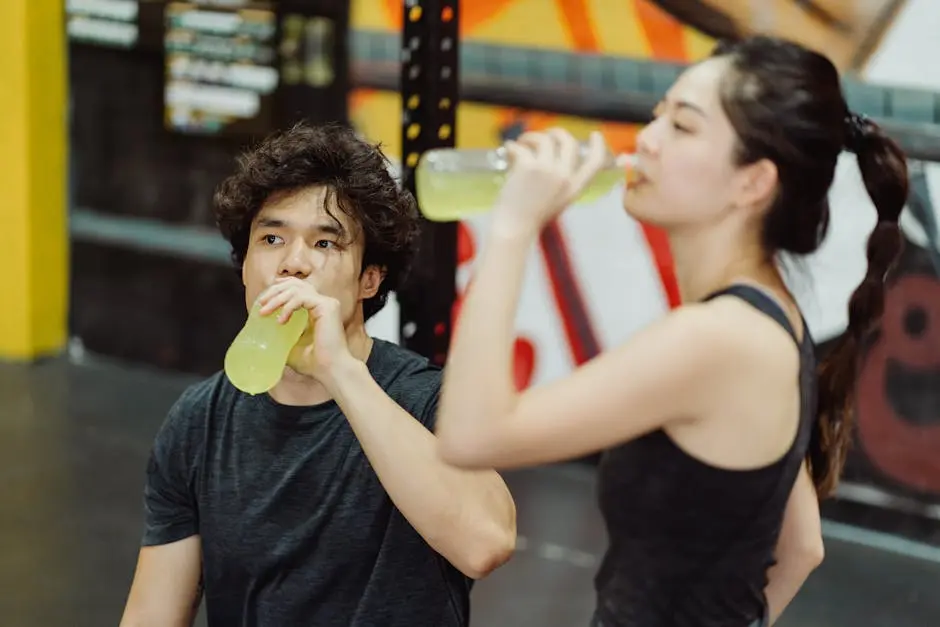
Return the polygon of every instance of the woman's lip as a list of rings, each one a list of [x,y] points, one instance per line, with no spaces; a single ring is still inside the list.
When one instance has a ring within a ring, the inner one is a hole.
[[[646,175],[637,168],[634,168],[628,171],[626,179],[626,184],[628,189],[631,189],[648,182]]]

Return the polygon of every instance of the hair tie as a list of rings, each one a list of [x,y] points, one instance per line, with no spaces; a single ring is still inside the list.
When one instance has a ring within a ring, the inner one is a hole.
[[[845,147],[853,152],[857,152],[863,145],[864,141],[870,130],[871,126],[871,119],[862,114],[854,113],[849,111],[844,119],[845,131]]]

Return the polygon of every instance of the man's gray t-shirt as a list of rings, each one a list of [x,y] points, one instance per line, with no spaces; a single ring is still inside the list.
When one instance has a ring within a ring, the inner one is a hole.
[[[235,389],[222,372],[185,390],[157,434],[149,462],[145,490],[145,546],[166,544],[198,534],[201,538],[207,615],[210,627],[464,627],[469,621],[470,580],[429,547],[391,502],[339,407],[332,401],[311,407],[291,407],[278,404],[266,394],[251,397]],[[442,373],[424,358],[388,342],[376,340],[367,362],[371,374],[388,395],[429,429],[433,429]]]

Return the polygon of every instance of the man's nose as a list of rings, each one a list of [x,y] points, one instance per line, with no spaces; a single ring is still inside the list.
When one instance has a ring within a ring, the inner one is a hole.
[[[305,278],[310,275],[313,269],[308,252],[301,246],[292,246],[286,253],[278,269],[278,275],[282,277],[290,277]]]

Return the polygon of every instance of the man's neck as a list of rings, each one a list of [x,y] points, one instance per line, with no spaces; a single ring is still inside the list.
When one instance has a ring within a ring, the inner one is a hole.
[[[314,406],[332,400],[332,396],[323,384],[315,378],[300,374],[290,368],[285,368],[283,376],[279,383],[268,392],[269,396],[279,404],[294,406]],[[371,352],[374,341],[366,332],[364,326],[357,326],[356,329],[347,329],[347,340],[350,352],[358,360],[366,362]]]

